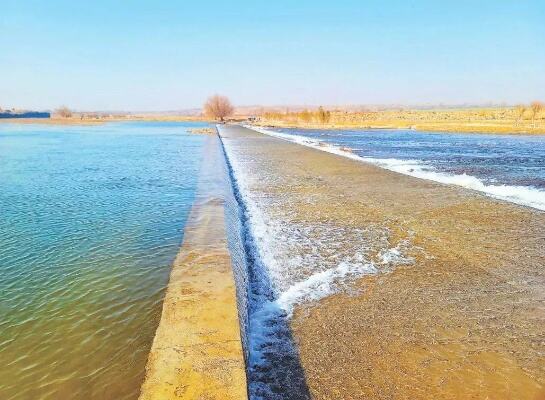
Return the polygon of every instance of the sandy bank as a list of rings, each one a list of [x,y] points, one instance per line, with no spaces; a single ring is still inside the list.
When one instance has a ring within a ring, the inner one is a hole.
[[[224,212],[225,194],[222,185],[225,181],[224,160],[218,139],[215,135],[206,137],[204,157],[196,199],[186,226],[183,244],[173,266],[164,302],[161,320],[157,330],[147,364],[145,381],[142,387],[140,400],[197,399],[245,399],[247,395],[244,359],[239,326],[235,285],[227,242]]]
[[[311,397],[315,399],[537,399],[545,395],[545,361],[543,354],[545,315],[544,297],[545,213],[488,198],[468,190],[401,175],[370,165],[288,142],[235,126],[222,128],[222,136],[231,153],[243,158],[245,171],[252,177],[248,186],[266,205],[267,215],[298,225],[300,235],[304,227],[332,226],[343,234],[338,252],[350,252],[359,240],[358,235],[379,238],[372,245],[379,244],[386,236],[389,249],[405,244],[412,263],[393,267],[355,281],[349,292],[342,292],[319,300],[295,304],[291,326]],[[303,237],[285,238],[286,242],[306,240],[319,251],[322,242],[309,235]]]

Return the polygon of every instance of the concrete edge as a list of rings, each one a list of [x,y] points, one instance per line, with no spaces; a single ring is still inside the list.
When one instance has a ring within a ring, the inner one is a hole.
[[[226,178],[223,174],[224,156],[220,149],[218,135],[207,137],[195,201],[185,228],[184,240],[173,266],[163,305],[162,315],[147,362],[144,382],[141,388],[140,400],[198,399],[247,399],[246,373],[238,315],[236,288],[228,245],[225,220],[225,195],[221,183]]]

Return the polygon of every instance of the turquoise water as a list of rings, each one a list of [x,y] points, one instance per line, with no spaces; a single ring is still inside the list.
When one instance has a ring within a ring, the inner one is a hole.
[[[184,225],[193,200],[204,137],[187,133],[187,128],[206,125],[198,123],[114,123],[94,126],[67,126],[0,124],[0,322],[0,399],[137,399],[149,349],[160,317],[162,296],[167,283],[171,264],[182,240]]]

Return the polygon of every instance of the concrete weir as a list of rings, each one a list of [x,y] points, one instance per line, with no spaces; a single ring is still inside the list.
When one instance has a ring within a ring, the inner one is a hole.
[[[226,221],[230,218],[227,208],[232,206],[230,187],[224,157],[219,139],[216,134],[207,137],[196,198],[185,229],[184,242],[174,263],[164,301],[161,319],[152,346],[146,368],[145,379],[141,389],[140,400],[197,399],[247,399],[247,388],[243,346],[238,314],[245,308],[237,297],[236,261],[232,257],[232,249],[226,228]]]

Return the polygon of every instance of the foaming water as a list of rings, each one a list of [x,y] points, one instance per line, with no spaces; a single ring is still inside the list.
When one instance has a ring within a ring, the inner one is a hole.
[[[92,126],[69,126],[0,124],[0,339],[0,399],[136,399],[138,395],[150,346],[159,320],[164,289],[167,283],[171,264],[182,240],[184,224],[193,200],[204,137],[187,134],[187,128],[204,124],[170,123],[121,123]]]
[[[329,218],[307,219],[298,210],[302,200],[312,204],[312,196],[297,191],[300,181],[291,182],[288,176],[266,168],[266,163],[255,163],[256,158],[250,149],[231,141],[229,135],[230,127],[218,126],[231,172],[237,197],[243,210],[246,252],[249,258],[248,267],[248,313],[246,333],[250,399],[306,399],[310,396],[305,385],[304,374],[299,365],[297,347],[291,336],[290,320],[297,306],[308,305],[335,293],[355,291],[354,282],[362,276],[387,271],[398,265],[414,263],[407,250],[410,246],[410,236],[397,243],[391,243],[392,237],[387,227],[376,225],[361,228],[345,225]],[[274,189],[281,186],[289,188],[288,192],[280,194]]]
[[[545,141],[541,137],[527,136],[502,136],[475,134],[422,133],[413,131],[362,130],[358,131],[336,130],[267,129],[251,126],[256,131],[328,152],[361,161],[368,162],[383,168],[410,176],[463,187],[481,192],[492,197],[545,211]]]

